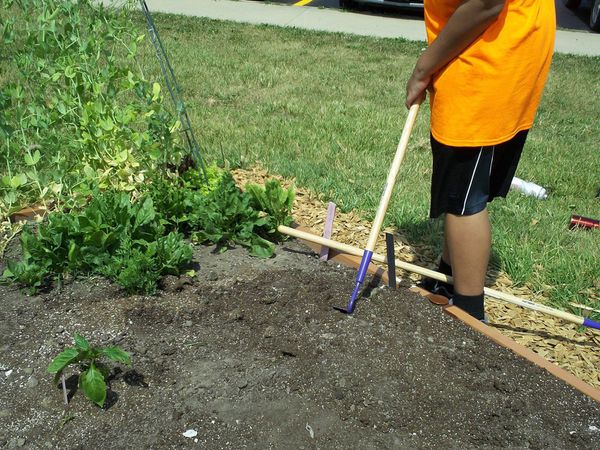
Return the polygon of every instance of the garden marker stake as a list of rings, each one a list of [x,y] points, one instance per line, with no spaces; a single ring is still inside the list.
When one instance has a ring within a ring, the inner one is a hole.
[[[375,246],[388,206],[399,169],[407,149],[409,138],[416,119],[419,108],[419,104],[414,104],[410,108],[398,146],[396,153],[391,166],[370,233],[367,245],[364,251],[356,279],[354,290],[348,303],[347,308],[335,307],[339,311],[349,314],[353,312],[357,296],[360,288],[364,281],[365,276],[372,257]]]

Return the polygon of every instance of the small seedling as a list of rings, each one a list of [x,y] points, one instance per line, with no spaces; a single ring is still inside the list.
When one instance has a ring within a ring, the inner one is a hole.
[[[54,382],[57,383],[66,368],[73,364],[80,364],[83,369],[79,376],[78,387],[82,389],[86,397],[101,407],[103,406],[106,398],[106,384],[105,380],[106,370],[102,363],[98,361],[101,357],[106,357],[114,361],[127,365],[131,365],[131,358],[129,354],[116,346],[104,348],[92,347],[85,338],[75,333],[74,339],[75,347],[67,347],[53,359],[48,368],[48,373],[55,373]]]
[[[70,421],[75,419],[75,415],[73,414],[68,414],[70,415],[65,415],[61,418],[60,422],[60,426],[61,428],[65,426]]]

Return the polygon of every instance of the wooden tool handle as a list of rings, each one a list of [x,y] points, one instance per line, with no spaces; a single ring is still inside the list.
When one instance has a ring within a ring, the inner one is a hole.
[[[364,249],[373,252],[388,206],[399,169],[405,155],[409,140],[417,115],[420,104],[414,104],[410,108],[392,165],[388,174],[386,182],[371,230],[366,248]]]

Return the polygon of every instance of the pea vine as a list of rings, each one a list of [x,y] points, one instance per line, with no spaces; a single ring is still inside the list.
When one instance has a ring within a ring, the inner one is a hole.
[[[169,164],[177,166],[186,152],[178,137],[179,123],[165,106],[160,84],[146,80],[136,59],[138,46],[145,39],[131,22],[127,9],[109,10],[90,0],[3,0],[4,9],[14,14],[0,21],[1,54],[11,55],[10,77],[1,78],[0,99],[0,215],[4,217],[26,205],[43,203],[54,207],[82,205],[95,187],[131,191],[147,179],[150,173]],[[18,34],[13,31],[16,25],[21,30]]]

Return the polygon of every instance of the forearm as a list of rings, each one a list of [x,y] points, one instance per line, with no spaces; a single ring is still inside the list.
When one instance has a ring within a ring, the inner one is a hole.
[[[430,77],[455,58],[485,31],[490,24],[496,19],[502,10],[506,0],[465,0],[454,12],[440,33],[418,60],[415,70],[422,77]]]

